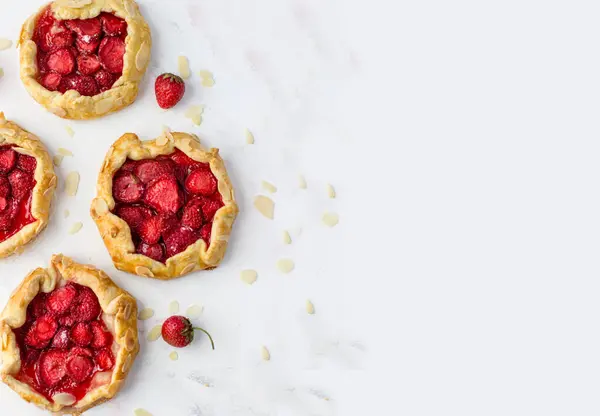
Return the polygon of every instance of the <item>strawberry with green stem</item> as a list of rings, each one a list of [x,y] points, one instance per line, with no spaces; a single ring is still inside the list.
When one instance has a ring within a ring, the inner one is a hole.
[[[173,347],[182,348],[190,344],[194,338],[194,330],[199,330],[205,333],[209,338],[213,350],[215,349],[214,342],[211,335],[203,328],[193,326],[189,319],[183,316],[171,316],[163,323],[161,332],[164,340]]]

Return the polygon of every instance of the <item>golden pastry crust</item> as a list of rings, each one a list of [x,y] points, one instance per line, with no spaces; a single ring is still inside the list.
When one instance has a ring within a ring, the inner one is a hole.
[[[57,0],[51,4],[55,17],[60,20],[73,19],[86,19],[96,17],[102,12],[110,12],[121,18],[125,19],[128,25],[128,32],[125,42],[126,46],[122,76],[117,80],[111,89],[91,97],[80,95],[76,90],[70,90],[62,94],[57,91],[49,91],[37,82],[37,45],[32,39],[38,17],[46,8],[48,4],[42,7],[23,24],[18,44],[20,48],[20,77],[30,95],[49,111],[60,117],[68,119],[93,119],[120,110],[134,102],[137,96],[139,83],[145,72],[150,59],[151,43],[151,35],[149,27],[140,12],[137,3],[133,0]]]
[[[219,155],[218,149],[213,148],[208,150],[203,147],[197,137],[190,134],[165,131],[163,135],[154,140],[141,142],[136,134],[126,133],[111,146],[104,161],[99,175],[97,187],[97,196],[92,202],[90,211],[115,265],[118,269],[142,276],[166,280],[176,278],[197,270],[216,268],[224,256],[232,227],[238,212],[233,189],[223,161]],[[111,212],[115,206],[112,190],[113,175],[119,170],[128,157],[134,160],[149,159],[172,153],[177,148],[189,157],[199,162],[208,163],[218,182],[218,191],[221,195],[224,205],[215,214],[212,227],[211,240],[208,250],[204,241],[200,239],[180,253],[167,259],[165,264],[140,254],[136,254],[130,228],[126,222]]]
[[[131,295],[120,288],[103,272],[92,266],[79,264],[64,255],[53,255],[48,269],[39,268],[31,272],[13,293],[0,317],[0,352],[3,362],[0,372],[1,379],[25,400],[47,410],[61,414],[78,414],[113,397],[122,386],[139,350],[136,301]],[[106,376],[106,383],[90,391],[77,403],[69,405],[51,402],[28,385],[17,380],[14,376],[19,372],[21,365],[20,353],[15,334],[12,329],[21,327],[25,323],[27,306],[39,292],[49,293],[67,281],[71,281],[90,288],[97,296],[103,311],[103,318],[114,338],[113,349],[116,360],[110,379]]]
[[[23,250],[25,245],[35,238],[47,225],[50,213],[51,203],[57,183],[57,178],[54,171],[51,159],[45,147],[39,138],[23,129],[13,122],[6,120],[4,113],[0,112],[0,145],[12,144],[18,146],[14,150],[19,153],[31,156],[36,159],[37,164],[34,176],[36,184],[32,191],[31,214],[36,220],[24,227],[12,236],[0,243],[0,258],[7,257],[15,253],[19,253]]]

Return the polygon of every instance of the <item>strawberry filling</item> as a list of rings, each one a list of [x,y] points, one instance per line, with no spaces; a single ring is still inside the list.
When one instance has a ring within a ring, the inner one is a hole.
[[[36,183],[34,177],[34,173],[37,163],[34,157],[21,154],[15,151],[13,146],[9,145],[0,146],[0,242],[4,241],[15,234],[25,226],[35,221],[31,213],[31,207],[32,191]]]
[[[97,373],[113,370],[115,359],[111,349],[113,338],[102,319],[102,312],[97,298],[92,289],[70,282],[64,286],[56,289],[48,294],[40,293],[30,303],[27,310],[27,319],[23,326],[14,330],[20,351],[22,366],[16,378],[29,386],[52,402],[52,397],[58,393],[67,393],[73,395],[78,401],[93,388],[99,387]]]
[[[128,159],[113,177],[113,196],[117,204],[113,213],[123,219],[130,227],[133,241],[136,247],[136,252],[163,263],[169,258],[185,250],[190,245],[202,238],[209,247],[213,220],[216,212],[224,205],[218,189],[218,182],[208,164],[194,161],[178,149],[172,155],[137,161]]]
[[[38,66],[38,82],[48,90],[64,93],[69,90],[75,90],[85,96],[93,96],[110,89],[123,72],[123,57],[125,53],[125,39],[127,35],[127,25],[126,21],[112,14],[104,12],[98,16],[90,19],[56,20],[49,6],[38,18],[33,38],[38,48],[37,58]]]

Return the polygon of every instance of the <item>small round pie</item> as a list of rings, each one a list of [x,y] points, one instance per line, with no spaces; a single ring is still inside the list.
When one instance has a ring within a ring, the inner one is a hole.
[[[44,409],[61,414],[78,414],[113,397],[121,387],[139,350],[136,299],[120,288],[103,272],[92,266],[79,264],[61,254],[52,256],[49,269],[39,268],[31,272],[13,293],[0,317],[0,351],[3,361],[0,373],[3,381],[24,399]]]
[[[5,119],[4,114],[0,111],[0,258],[21,252],[26,244],[36,237],[46,226],[48,222],[50,207],[57,181],[50,157],[43,144],[37,137],[21,128],[17,125]]]
[[[121,109],[133,103],[138,93],[138,85],[146,70],[150,59],[151,41],[150,30],[134,0],[57,0],[44,6],[24,23],[19,40],[20,51],[20,76],[30,95],[48,110],[60,117],[71,119],[89,119],[103,116]]]
[[[118,269],[142,276],[160,279],[172,279],[196,270],[215,268],[224,257],[231,229],[238,212],[233,189],[223,162],[217,149],[204,149],[196,136],[166,131],[158,139],[143,142],[134,134],[125,134],[112,145],[105,159],[98,179],[97,196],[92,202],[91,215],[95,221],[115,265]]]

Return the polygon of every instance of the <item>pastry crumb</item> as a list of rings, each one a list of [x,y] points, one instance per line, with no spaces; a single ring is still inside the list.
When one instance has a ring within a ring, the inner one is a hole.
[[[162,325],[156,325],[148,332],[147,337],[147,341],[151,342],[155,341],[161,337]]]
[[[188,58],[185,56],[179,56],[178,59],[178,67],[180,76],[184,79],[188,79],[191,75],[190,71]]]
[[[300,189],[307,189],[307,183],[305,178],[303,175],[299,175],[298,178],[298,185]]]
[[[334,199],[336,198],[336,193],[334,188],[331,184],[327,184],[327,191],[329,198]]]
[[[168,308],[170,314],[172,315],[178,313],[179,311],[179,302],[175,301],[171,301]]]
[[[255,139],[253,134],[249,129],[245,129],[245,133],[246,141],[247,144],[253,144],[255,143]]]
[[[262,346],[261,349],[261,356],[264,361],[270,361],[271,357],[270,351],[268,350],[266,346]]]
[[[249,270],[245,270],[241,271],[240,276],[241,280],[245,283],[249,285],[251,285],[256,282],[257,278],[257,273],[255,270],[247,269]]]
[[[2,38],[0,38],[0,50],[5,50],[11,48],[13,43],[10,39]]]
[[[268,182],[263,180],[262,183],[262,188],[266,190],[270,193],[276,193],[277,191],[277,187],[272,184]]]
[[[277,261],[277,267],[279,271],[286,274],[291,272],[295,267],[293,260],[289,259],[281,259]]]
[[[292,240],[290,234],[287,230],[284,230],[283,233],[283,240],[284,244],[288,244],[288,245],[292,243]]]
[[[76,222],[72,224],[69,230],[69,234],[71,235],[75,234],[79,232],[83,226],[82,222]]]
[[[80,178],[80,174],[76,171],[71,171],[67,176],[65,182],[65,189],[66,191],[68,196],[74,196],[77,194]]]
[[[306,311],[307,313],[312,315],[315,314],[315,308],[313,303],[309,300],[307,300],[306,303]]]
[[[325,225],[329,227],[333,227],[337,225],[339,222],[339,215],[335,213],[330,212],[326,212],[322,217],[322,221]]]
[[[191,319],[196,319],[200,317],[203,311],[203,306],[197,304],[193,304],[188,307],[186,311],[186,316]]]
[[[75,132],[71,127],[67,125],[66,127],[65,125],[65,129],[67,133],[70,137],[74,137],[75,133]]]
[[[138,319],[143,321],[149,319],[154,316],[154,310],[151,308],[146,308],[142,310],[141,310],[138,315]]]
[[[169,355],[169,358],[173,361],[177,361],[178,359],[178,353],[176,351],[172,351]]]
[[[257,210],[264,216],[269,219],[274,219],[274,203],[271,199],[267,197],[262,195],[257,195],[254,200],[254,205]]]

